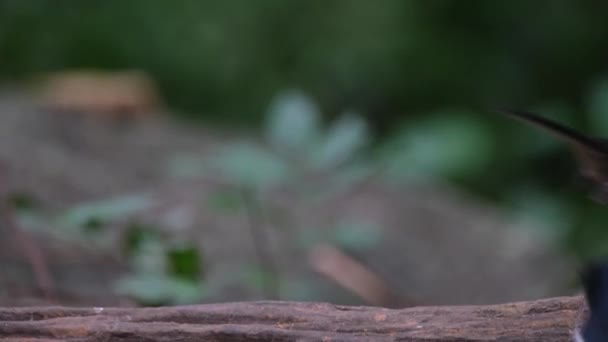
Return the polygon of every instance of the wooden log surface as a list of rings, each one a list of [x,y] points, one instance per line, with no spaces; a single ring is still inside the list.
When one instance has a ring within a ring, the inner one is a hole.
[[[543,341],[569,341],[577,313],[583,302],[580,297],[558,297],[543,300],[484,306],[460,306],[416,307],[398,310],[372,307],[345,306],[322,303],[280,302],[247,302],[152,308],[78,308],[56,307],[0,308],[0,341],[7,341],[181,341],[333,341]]]

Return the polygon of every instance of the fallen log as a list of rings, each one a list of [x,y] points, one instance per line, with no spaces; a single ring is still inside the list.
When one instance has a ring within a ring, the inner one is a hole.
[[[69,341],[73,342],[98,341],[321,341],[521,341],[570,341],[571,331],[583,301],[581,297],[560,297],[535,301],[483,306],[416,307],[398,310],[372,307],[345,306],[322,303],[280,302],[248,302],[152,308],[76,308],[56,307],[0,308],[0,340],[5,341]]]

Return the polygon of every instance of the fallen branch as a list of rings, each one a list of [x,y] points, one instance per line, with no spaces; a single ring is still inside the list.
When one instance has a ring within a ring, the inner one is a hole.
[[[136,309],[104,308],[68,308],[58,307],[36,308],[0,308],[0,338],[4,341],[179,341],[370,341],[489,341],[493,340],[510,341],[570,341],[571,331],[582,302],[581,297],[560,297],[535,301],[485,306],[418,307],[396,310],[382,308],[343,306],[319,303],[279,302],[251,302]]]
[[[394,292],[381,277],[362,264],[335,247],[328,244],[322,244],[313,248],[309,254],[309,262],[312,269],[361,298],[370,305],[397,308],[409,307],[414,306],[415,301],[410,299],[406,300]]]

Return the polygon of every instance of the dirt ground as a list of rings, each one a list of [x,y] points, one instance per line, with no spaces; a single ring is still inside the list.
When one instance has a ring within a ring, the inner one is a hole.
[[[535,227],[513,226],[498,209],[447,186],[398,185],[372,181],[352,192],[341,193],[314,201],[304,201],[285,192],[264,193],[266,203],[282,213],[270,226],[264,227],[281,280],[280,299],[327,301],[344,304],[369,304],[342,287],[315,272],[309,262],[309,252],[328,235],[328,231],[338,221],[375,222],[377,228],[369,235],[374,242],[346,253],[380,276],[394,292],[419,304],[478,304],[530,299],[573,293],[568,287],[573,272],[572,262],[558,251],[548,237],[531,233]],[[208,204],[223,186],[209,179],[176,179],[167,172],[175,156],[210,156],[222,146],[236,139],[251,140],[247,137],[170,120],[166,115],[120,125],[77,119],[42,110],[28,97],[18,92],[4,91],[0,96],[0,161],[5,169],[3,182],[14,192],[34,197],[45,212],[55,212],[83,202],[145,192],[163,209],[140,214],[141,219],[162,224],[169,236],[196,242],[202,251],[207,292],[203,302],[254,300],[266,298],[260,289],[248,283],[244,275],[256,258],[247,224],[247,213],[212,210]],[[116,245],[102,248],[70,238],[64,231],[51,225],[45,229],[26,229],[45,255],[58,291],[58,305],[129,305],[133,303],[113,294],[111,283],[129,270]],[[0,305],[46,304],[37,292],[34,280],[19,241],[4,227],[0,226]]]

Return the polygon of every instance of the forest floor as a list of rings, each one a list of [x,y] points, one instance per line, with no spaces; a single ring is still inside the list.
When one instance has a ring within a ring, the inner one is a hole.
[[[8,185],[11,194],[34,203],[37,211],[50,218],[83,203],[145,194],[154,204],[126,218],[160,227],[167,240],[195,243],[201,252],[205,286],[204,302],[268,299],[252,271],[260,260],[250,228],[256,224],[254,234],[262,234],[280,288],[272,299],[326,301],[343,304],[370,304],[314,270],[312,254],[316,247],[327,244],[337,247],[380,277],[393,292],[418,304],[484,304],[570,294],[569,285],[572,263],[549,241],[529,227],[514,226],[500,210],[446,185],[391,184],[377,180],[310,201],[284,191],[268,191],[261,195],[265,210],[253,214],[264,218],[262,223],[251,222],[251,208],[230,205],[225,185],[208,175],[181,178],[170,172],[180,158],[204,159],[219,153],[222,147],[235,141],[257,143],[255,137],[172,120],[167,116],[153,116],[130,123],[115,124],[44,111],[24,94],[7,91],[0,95],[0,162],[3,169],[1,182]],[[113,283],[132,268],[123,251],[125,221],[115,222],[99,234],[84,238],[54,221],[29,225],[27,219],[21,219],[20,227],[44,256],[54,283],[55,297],[52,302],[43,299],[37,288],[23,240],[5,226],[0,227],[0,306],[41,304],[86,305],[129,305],[133,303],[114,292]]]

